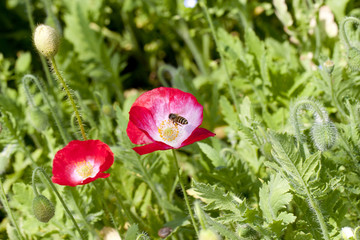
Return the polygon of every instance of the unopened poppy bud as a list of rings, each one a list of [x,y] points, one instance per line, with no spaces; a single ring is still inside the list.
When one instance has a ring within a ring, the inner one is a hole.
[[[203,230],[205,229],[202,229],[199,234],[199,240],[221,240],[220,236],[216,233],[213,231],[209,229]]]
[[[312,138],[316,147],[321,151],[325,151],[331,149],[335,143],[336,142],[337,134],[337,130],[335,126],[332,122],[329,121],[325,122],[315,122],[311,130],[311,132]]]
[[[47,129],[48,125],[49,125],[48,118],[47,114],[46,114],[38,108],[30,108],[27,113],[28,113],[28,118],[30,123],[34,128],[40,132],[41,132]]]
[[[113,111],[113,107],[111,105],[107,104],[106,104],[102,106],[102,111],[105,115],[110,116],[112,115]]]
[[[326,60],[328,61],[325,61],[323,65],[326,71],[330,74],[333,72],[334,66],[334,62],[330,60]]]
[[[58,50],[60,43],[60,36],[58,32],[53,28],[49,26],[42,24],[35,29],[33,38],[34,42],[35,45],[38,51],[47,58],[51,58],[55,56],[58,51]]]
[[[348,64],[353,71],[359,71],[360,69],[360,53],[359,49],[355,48],[356,47],[351,47],[348,51]]]
[[[33,200],[33,206],[32,204],[34,214],[36,218],[40,221],[45,223],[49,221],[54,215],[55,209],[53,205],[49,199],[42,195],[37,195]]]

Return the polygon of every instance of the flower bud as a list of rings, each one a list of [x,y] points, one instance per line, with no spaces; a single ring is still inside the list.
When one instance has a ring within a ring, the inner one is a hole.
[[[356,47],[351,47],[348,51],[348,64],[353,71],[359,71],[360,69],[360,53],[359,49],[355,48]]]
[[[219,235],[213,231],[209,229],[203,230],[205,229],[202,229],[199,234],[199,240],[219,240],[221,239]]]
[[[42,195],[37,195],[33,200],[33,206],[32,204],[34,214],[36,218],[40,221],[45,223],[49,221],[54,215],[55,209],[53,205],[50,201],[49,199]]]
[[[325,61],[323,65],[326,71],[330,74],[333,72],[334,66],[334,62],[330,60],[326,60],[328,61]]]
[[[58,51],[59,46],[60,42],[60,36],[58,32],[53,28],[49,26],[42,24],[35,29],[33,38],[34,42],[35,45],[38,51],[47,58],[51,58],[55,56]]]
[[[325,121],[327,122],[315,122],[311,130],[312,139],[313,139],[315,145],[320,151],[324,151],[328,150],[332,148],[336,141],[337,135],[337,130],[334,124],[330,121]]]
[[[40,132],[44,131],[49,126],[47,113],[46,114],[38,108],[30,108],[27,113],[28,119],[30,123],[34,128]]]

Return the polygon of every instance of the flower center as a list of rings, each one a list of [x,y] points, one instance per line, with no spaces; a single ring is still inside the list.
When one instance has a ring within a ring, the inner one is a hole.
[[[179,125],[173,123],[173,121],[166,119],[167,120],[163,120],[158,128],[158,133],[159,131],[160,136],[163,140],[167,142],[171,142],[175,140],[178,137],[179,133]]]
[[[86,161],[81,161],[83,162],[77,162],[76,165],[75,171],[76,171],[78,175],[85,179],[93,175],[94,170],[92,165],[91,163]]]

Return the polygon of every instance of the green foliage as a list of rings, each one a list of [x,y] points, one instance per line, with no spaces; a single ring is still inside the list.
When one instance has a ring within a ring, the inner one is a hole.
[[[11,212],[25,239],[76,239],[80,236],[58,199],[43,180],[36,182],[40,193],[54,204],[55,215],[46,224],[36,221],[32,208],[33,191],[29,184],[33,168],[41,165],[50,175],[54,154],[71,140],[81,138],[73,112],[56,80],[44,68],[32,42],[31,22],[50,24],[63,34],[59,51],[55,57],[60,71],[71,88],[85,125],[85,130],[89,139],[99,139],[110,146],[115,156],[115,162],[109,171],[109,179],[117,192],[101,179],[87,185],[74,188],[56,186],[80,226],[82,236],[87,239],[103,239],[108,228],[126,240],[159,239],[158,229],[171,228],[171,233],[166,239],[198,239],[185,205],[171,151],[160,151],[142,156],[135,153],[126,132],[130,107],[137,97],[146,90],[161,86],[174,87],[193,94],[204,108],[203,127],[217,133],[215,137],[176,150],[190,203],[198,202],[195,219],[199,229],[215,231],[224,239],[341,239],[343,227],[351,227],[359,236],[360,190],[360,102],[359,50],[360,46],[359,5],[355,0],[299,1],[252,1],[218,0],[199,1],[194,8],[186,8],[181,0],[116,1],[70,0],[62,1],[38,0],[30,1],[6,0],[0,7],[2,26],[0,44],[0,172],[9,207],[0,208],[0,239],[18,239],[18,232],[11,218]],[[217,43],[204,11],[206,6],[215,29]],[[128,209],[134,222],[125,213],[124,208]],[[119,205],[118,197],[125,205]]]

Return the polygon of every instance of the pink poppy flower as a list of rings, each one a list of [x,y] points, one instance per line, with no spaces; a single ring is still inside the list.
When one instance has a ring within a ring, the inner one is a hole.
[[[98,140],[89,140],[83,141],[75,140],[70,142],[62,149],[56,153],[53,162],[52,177],[52,181],[57,184],[71,186],[83,185],[93,181],[99,178],[106,178],[110,176],[110,173],[103,173],[110,168],[114,161],[114,156],[108,145]]]
[[[215,134],[203,128],[199,128],[203,119],[203,106],[199,104],[195,97],[191,94],[177,89],[171,88],[160,87],[147,92],[143,94],[135,101],[130,110],[129,115],[129,123],[127,129],[127,133],[131,141],[135,144],[146,144],[132,149],[141,155],[153,152],[158,150],[177,149],[215,135]],[[177,119],[173,118],[171,114],[177,114]]]

